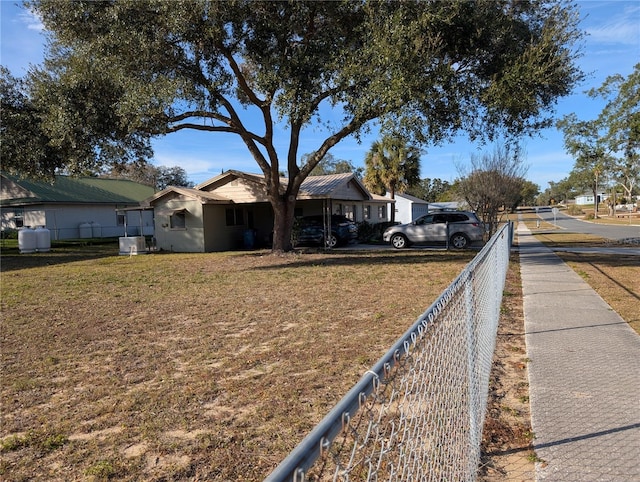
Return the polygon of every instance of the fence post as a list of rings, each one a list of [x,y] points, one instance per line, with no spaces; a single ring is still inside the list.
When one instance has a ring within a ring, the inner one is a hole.
[[[474,272],[470,272],[467,278],[464,286],[465,306],[466,308],[465,319],[467,342],[467,362],[468,378],[467,385],[469,428],[469,449],[475,453],[479,450],[481,438],[481,422],[478,418],[477,395],[478,386],[476,372],[477,356],[477,339],[474,331],[475,327],[474,321],[475,317],[473,282]],[[467,477],[472,476],[477,468],[477,456],[470,456],[467,460]]]

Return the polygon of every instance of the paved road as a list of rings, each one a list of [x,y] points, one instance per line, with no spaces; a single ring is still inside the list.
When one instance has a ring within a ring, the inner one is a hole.
[[[587,222],[575,219],[560,212],[556,217],[556,222],[557,226],[568,231],[586,234],[593,234],[607,239],[616,240],[631,238],[640,238],[640,226],[636,225],[613,225],[599,224],[597,222]],[[537,214],[544,220],[551,223],[555,222],[552,211],[544,211]]]

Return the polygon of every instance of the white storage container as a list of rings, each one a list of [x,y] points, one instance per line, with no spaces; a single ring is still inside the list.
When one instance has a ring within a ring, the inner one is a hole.
[[[35,229],[36,239],[36,248],[38,252],[50,252],[51,243],[50,230],[43,226]]]
[[[90,223],[86,222],[79,224],[79,237],[82,239],[92,238],[92,228]]]
[[[129,237],[119,237],[119,255],[130,255],[147,254],[146,241],[144,236],[133,236]]]
[[[28,227],[24,227],[18,231],[18,241],[19,249],[20,253],[35,253],[37,245],[36,232],[32,229]]]

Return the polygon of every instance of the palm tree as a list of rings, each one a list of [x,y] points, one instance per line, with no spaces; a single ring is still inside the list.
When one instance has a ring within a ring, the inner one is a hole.
[[[420,157],[421,151],[416,147],[408,145],[403,139],[389,136],[384,136],[381,141],[375,141],[365,159],[365,169],[364,184],[371,192],[382,195],[389,191],[391,200],[395,199],[395,194],[404,192],[408,188],[420,182]],[[395,222],[395,209],[391,208],[391,222]]]

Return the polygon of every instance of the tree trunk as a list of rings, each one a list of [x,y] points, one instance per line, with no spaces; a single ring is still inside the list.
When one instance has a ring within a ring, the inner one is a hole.
[[[293,250],[292,239],[292,233],[294,221],[294,212],[296,200],[295,196],[290,195],[288,196],[278,196],[274,199],[270,199],[274,215],[274,226],[272,248],[274,254],[288,252]]]

